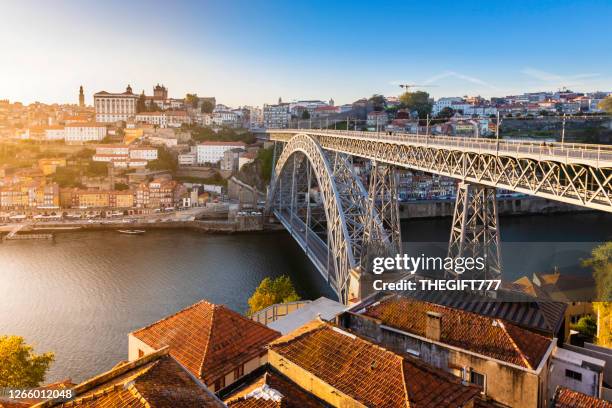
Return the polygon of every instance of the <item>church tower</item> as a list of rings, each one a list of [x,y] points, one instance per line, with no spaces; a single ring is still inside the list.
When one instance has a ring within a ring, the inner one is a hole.
[[[85,106],[84,95],[83,86],[81,85],[79,89],[79,105],[80,107],[84,107]]]

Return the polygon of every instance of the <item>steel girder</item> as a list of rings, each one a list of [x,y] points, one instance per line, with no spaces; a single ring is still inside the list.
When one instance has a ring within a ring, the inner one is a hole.
[[[268,196],[268,210],[281,211],[285,222],[287,210],[290,219],[295,217],[295,202],[300,168],[311,169],[319,187],[324,209],[327,227],[327,260],[318,264],[328,264],[327,277],[342,302],[347,303],[349,270],[360,267],[363,247],[364,228],[367,222],[368,212],[368,197],[364,186],[354,172],[352,164],[346,155],[338,152],[326,152],[314,137],[304,134],[297,134],[287,141],[277,161]],[[378,217],[373,224],[373,230],[379,230],[383,228]],[[302,160],[308,160],[308,166],[299,166]],[[285,226],[291,229],[295,228],[291,222],[287,222]]]
[[[461,182],[458,189],[448,250],[448,256],[454,259],[468,257],[475,259],[479,257],[484,259],[485,267],[483,271],[470,272],[469,276],[465,276],[466,279],[501,279],[501,260],[499,222],[495,189],[481,185],[474,185]],[[463,278],[463,274],[458,274],[453,270],[447,270],[446,275],[455,278],[459,277]]]
[[[598,210],[612,212],[612,167],[597,167],[585,163],[565,162],[527,157],[497,155],[443,147],[418,145],[389,140],[380,140],[320,133],[317,137],[322,148],[399,166],[443,175],[467,182],[505,189]],[[273,140],[285,140],[291,137],[291,133],[270,133]]]

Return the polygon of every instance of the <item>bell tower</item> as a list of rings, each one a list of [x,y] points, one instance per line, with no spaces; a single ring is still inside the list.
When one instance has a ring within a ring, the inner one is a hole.
[[[85,106],[84,95],[83,86],[81,85],[79,89],[79,105],[80,107],[84,107]]]

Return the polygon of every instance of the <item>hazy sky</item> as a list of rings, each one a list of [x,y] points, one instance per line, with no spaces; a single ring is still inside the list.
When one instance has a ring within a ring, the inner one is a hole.
[[[399,82],[436,85],[425,89],[435,96],[500,95],[539,90],[554,90],[562,86],[580,90],[612,90],[612,1],[456,1],[303,1],[242,0],[226,1],[26,1],[1,0],[0,9],[0,97],[23,102],[76,102],[79,84],[85,86],[86,102],[91,104],[94,91],[122,91],[129,82],[135,91],[150,93],[157,82],[167,85],[171,97],[182,97],[188,91],[203,96],[216,96],[219,102],[231,105],[274,103],[280,95],[284,100],[333,98],[340,104],[377,93],[399,95]]]

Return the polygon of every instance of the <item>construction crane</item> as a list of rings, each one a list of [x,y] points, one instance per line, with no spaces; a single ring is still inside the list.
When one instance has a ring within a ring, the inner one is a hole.
[[[407,91],[405,92],[409,92],[410,88],[414,88],[431,87],[435,87],[438,85],[426,85],[408,84],[400,84],[399,86],[404,89]]]

